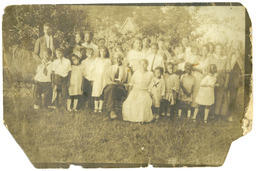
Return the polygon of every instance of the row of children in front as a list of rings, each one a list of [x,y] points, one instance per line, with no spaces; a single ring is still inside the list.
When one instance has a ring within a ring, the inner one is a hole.
[[[72,54],[71,61],[63,56],[63,53],[61,49],[56,49],[56,59],[52,61],[42,61],[42,64],[38,66],[37,73],[35,77],[36,84],[35,85],[35,103],[34,108],[38,110],[41,102],[45,105],[54,108],[66,103],[66,107],[68,111],[77,111],[78,98],[84,93],[83,84],[84,84],[83,77],[84,77],[90,82],[86,86],[92,85],[92,92],[87,93],[94,97],[94,112],[102,112],[103,104],[103,91],[107,83],[104,83],[104,76],[105,72],[111,65],[107,48],[101,48],[99,51],[100,57],[93,58],[93,49],[87,49],[87,58],[80,65],[78,56]],[[154,77],[151,81],[149,91],[152,97],[153,103],[152,110],[157,120],[160,114],[169,116],[174,113],[175,110],[178,109],[178,116],[181,117],[182,111],[187,112],[187,116],[191,117],[191,107],[193,91],[195,83],[195,79],[192,73],[193,71],[193,66],[187,62],[185,66],[185,72],[180,76],[175,72],[176,68],[176,65],[172,63],[168,63],[166,73],[163,72],[163,68],[157,66],[154,70]],[[214,105],[214,87],[216,83],[216,65],[210,65],[208,74],[202,79],[196,99],[197,104],[205,106],[205,112],[204,121],[207,122],[210,106]],[[195,121],[198,111],[198,107],[195,107],[193,118]],[[46,100],[42,100],[43,97]]]
[[[204,122],[207,122],[210,108],[214,103],[214,88],[217,84],[216,83],[216,75],[217,69],[215,64],[209,65],[209,70],[208,72],[201,81],[199,90],[195,98],[196,106],[192,117],[191,116],[192,108],[191,106],[193,98],[194,92],[193,94],[195,83],[195,78],[193,75],[193,68],[192,64],[188,63],[185,64],[185,72],[180,76],[175,72],[176,68],[176,65],[172,63],[168,63],[166,73],[163,73],[163,68],[159,67],[155,68],[154,73],[154,78],[153,78],[149,89],[152,95],[153,103],[153,112],[157,120],[160,114],[163,116],[174,116],[176,110],[178,113],[178,117],[181,118],[182,112],[186,113],[188,118],[192,118],[192,120],[195,121],[199,110],[199,106],[204,106],[205,109],[204,114]]]

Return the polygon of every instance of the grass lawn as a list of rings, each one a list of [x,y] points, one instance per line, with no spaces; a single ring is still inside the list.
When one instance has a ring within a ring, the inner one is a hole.
[[[53,111],[46,109],[35,111],[32,108],[33,103],[28,91],[21,88],[15,91],[12,88],[4,87],[4,120],[7,125],[9,130],[31,161],[37,167],[68,167],[68,164],[79,164],[85,167],[124,167],[145,166],[149,163],[155,166],[202,166],[206,165],[217,166],[221,165],[224,161],[232,141],[236,139],[242,135],[241,127],[239,122],[212,121],[206,124],[199,122],[194,123],[185,119],[179,120],[171,120],[167,118],[160,118],[158,121],[142,125],[138,123],[125,122],[121,120],[108,120],[106,114],[94,114],[89,110],[85,110],[74,113],[69,113],[64,110],[57,110]]]

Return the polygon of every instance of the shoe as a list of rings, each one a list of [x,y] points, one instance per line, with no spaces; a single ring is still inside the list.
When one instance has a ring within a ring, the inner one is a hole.
[[[168,112],[166,116],[169,117],[172,115],[169,113]]]
[[[35,105],[35,103],[33,107],[36,111],[37,110],[39,109],[39,105]]]
[[[78,112],[78,110],[77,109],[73,109],[74,112]]]
[[[68,112],[72,112],[72,110],[71,109],[67,109]]]
[[[98,111],[98,109],[94,109],[94,113],[97,113]]]
[[[49,109],[56,109],[56,107],[54,106],[48,106]]]
[[[161,113],[161,116],[165,116],[165,113]]]
[[[209,121],[205,120],[204,119],[204,123],[207,123]]]
[[[156,121],[158,118],[159,120],[159,115],[157,113],[155,116]]]
[[[110,119],[116,119],[117,117],[116,113],[113,111],[111,111],[110,114]]]

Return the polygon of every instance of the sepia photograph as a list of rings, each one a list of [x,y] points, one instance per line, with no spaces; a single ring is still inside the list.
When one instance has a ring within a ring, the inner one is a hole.
[[[86,168],[111,167],[119,168],[152,166],[157,167],[184,167],[221,166],[224,162],[232,142],[250,131],[252,122],[252,61],[251,22],[244,6],[239,3],[157,3],[153,4],[94,4],[72,5],[12,5],[5,8],[2,25],[3,83],[3,100],[4,124],[35,168],[68,168],[71,164],[80,165]]]

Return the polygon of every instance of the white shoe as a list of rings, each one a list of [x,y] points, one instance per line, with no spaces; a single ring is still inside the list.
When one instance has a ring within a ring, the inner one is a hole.
[[[36,111],[37,110],[39,109],[39,105],[35,105],[35,103],[33,107]]]

